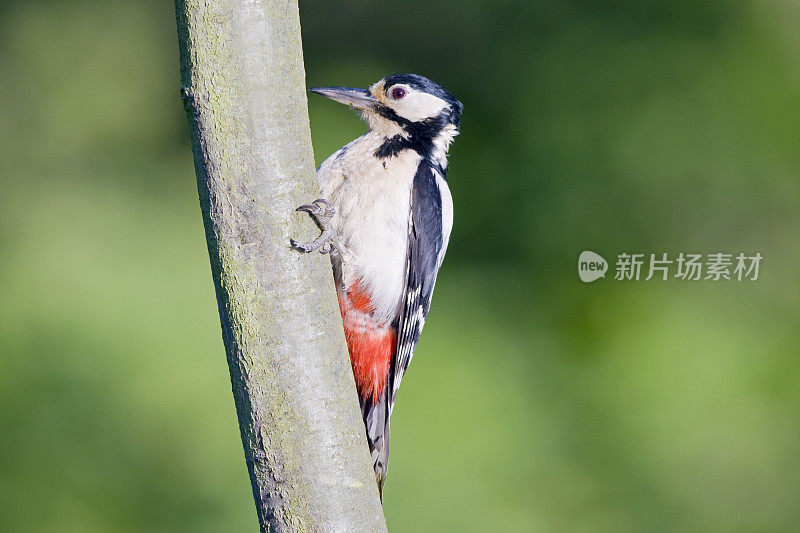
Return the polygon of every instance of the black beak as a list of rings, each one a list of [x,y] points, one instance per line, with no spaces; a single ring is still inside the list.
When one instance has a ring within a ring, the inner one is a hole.
[[[357,109],[362,110],[370,108],[376,104],[377,100],[372,96],[368,90],[364,89],[349,88],[343,87],[320,87],[316,88],[311,88],[310,91],[327,97],[333,100],[350,106]]]

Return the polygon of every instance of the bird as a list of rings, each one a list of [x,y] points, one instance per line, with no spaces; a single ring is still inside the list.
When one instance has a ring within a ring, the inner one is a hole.
[[[381,500],[388,467],[391,417],[399,386],[412,358],[429,311],[436,278],[443,261],[453,225],[453,203],[447,180],[448,150],[459,130],[463,105],[452,94],[430,79],[416,74],[395,74],[383,78],[366,89],[339,87],[318,87],[309,90],[357,110],[367,125],[367,132],[332,154],[318,168],[317,177],[321,198],[296,208],[312,216],[322,231],[317,239],[303,244],[292,239],[290,244],[299,251],[329,253],[348,350]]]

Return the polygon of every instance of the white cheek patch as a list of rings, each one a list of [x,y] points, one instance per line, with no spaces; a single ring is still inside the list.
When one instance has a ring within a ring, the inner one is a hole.
[[[398,115],[412,122],[416,122],[437,116],[448,106],[447,102],[433,95],[427,93],[416,91],[408,91],[404,98],[393,102],[393,108]]]

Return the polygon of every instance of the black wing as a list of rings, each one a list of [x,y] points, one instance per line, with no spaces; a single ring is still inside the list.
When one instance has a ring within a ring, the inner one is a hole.
[[[389,381],[390,386],[389,409],[390,415],[401,380],[411,360],[429,309],[437,274],[449,236],[450,227],[443,233],[443,197],[436,178],[438,173],[424,160],[418,167],[412,187],[406,271],[406,283],[398,328],[396,350]],[[439,179],[442,186],[447,187],[444,179]]]

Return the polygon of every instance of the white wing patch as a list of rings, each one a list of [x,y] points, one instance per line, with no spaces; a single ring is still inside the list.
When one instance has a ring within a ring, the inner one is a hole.
[[[448,245],[453,223],[453,209],[452,196],[446,181],[438,172],[434,170],[435,179],[441,196],[442,212],[442,245],[439,254],[438,261],[438,265],[441,266]]]

